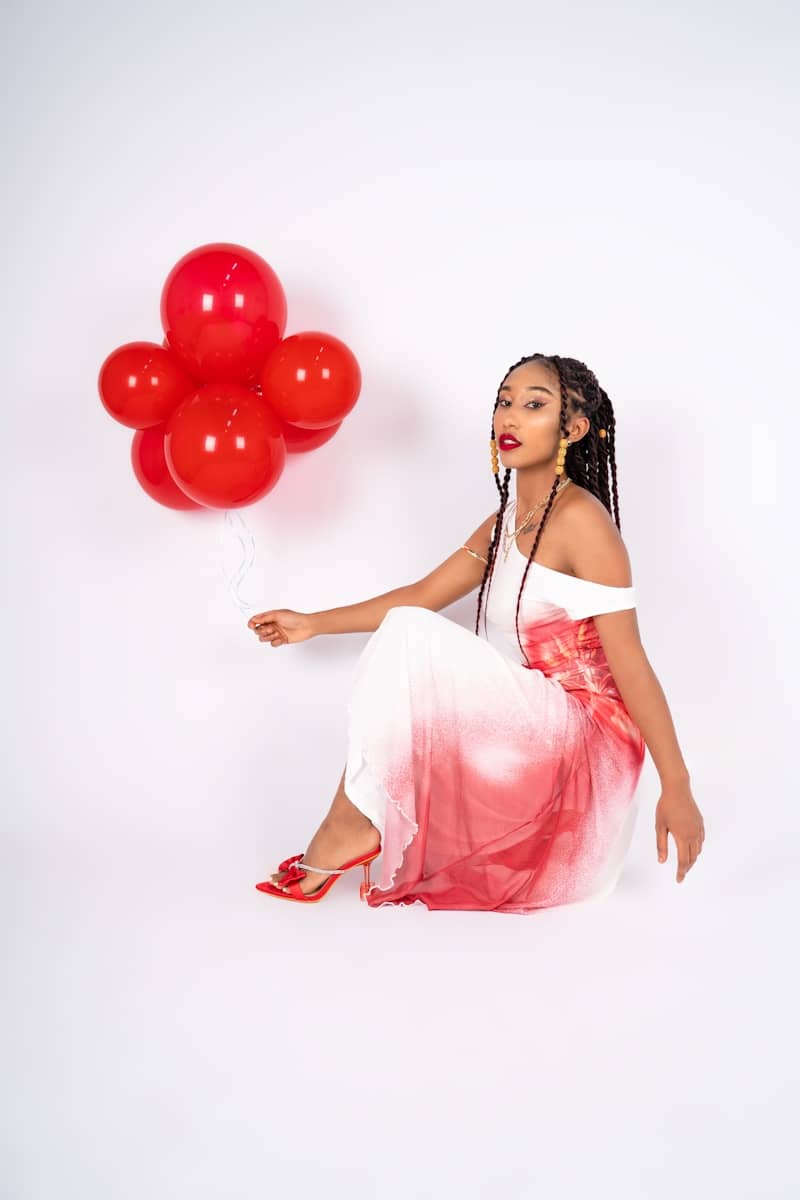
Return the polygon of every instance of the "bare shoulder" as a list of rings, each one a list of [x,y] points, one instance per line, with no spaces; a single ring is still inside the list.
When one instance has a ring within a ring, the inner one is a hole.
[[[600,500],[584,488],[577,486],[567,489],[570,501],[562,506],[560,526],[571,572],[581,578],[610,586],[631,587],[632,583],[631,565],[626,547],[613,518]]]

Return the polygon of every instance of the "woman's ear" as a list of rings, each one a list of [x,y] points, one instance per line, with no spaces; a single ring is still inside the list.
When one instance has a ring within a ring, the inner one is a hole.
[[[578,415],[572,421],[570,431],[570,440],[574,442],[582,439],[590,429],[591,424],[588,418],[584,416]]]

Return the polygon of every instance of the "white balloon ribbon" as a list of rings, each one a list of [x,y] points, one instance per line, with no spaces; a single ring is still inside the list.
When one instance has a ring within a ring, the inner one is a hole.
[[[255,614],[256,607],[243,599],[239,592],[239,587],[253,563],[255,555],[255,539],[239,510],[224,510],[224,523],[221,529],[220,541],[222,558],[221,568],[228,585],[229,593],[234,604],[242,613]],[[230,575],[226,569],[224,560],[225,548],[225,537],[228,532],[232,533],[239,545],[241,556],[239,564],[235,571]]]

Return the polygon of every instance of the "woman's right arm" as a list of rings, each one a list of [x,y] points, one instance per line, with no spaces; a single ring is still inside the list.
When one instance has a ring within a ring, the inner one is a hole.
[[[497,513],[492,513],[467,540],[469,547],[465,544],[421,580],[354,604],[307,614],[283,609],[266,611],[249,618],[248,627],[254,629],[260,641],[270,641],[273,646],[302,641],[317,635],[376,631],[390,608],[401,606],[417,606],[439,611],[476,589],[482,580]]]
[[[321,634],[327,634],[376,631],[390,607],[405,605],[419,605],[421,601],[416,585],[401,587],[359,603],[311,613],[304,613],[286,609],[269,610],[255,615],[248,620],[248,627],[254,630],[260,641],[268,641],[274,646],[301,642]]]
[[[421,580],[360,603],[310,614],[318,633],[373,632],[378,628],[389,609],[396,606],[417,606],[439,611],[476,589],[482,580],[496,514],[492,513],[467,540],[478,556],[464,552],[465,547],[461,547]]]
[[[419,583],[397,588],[370,599],[349,605],[308,614],[314,631],[313,635],[358,632],[374,632],[381,623],[390,608],[397,606],[420,605]]]

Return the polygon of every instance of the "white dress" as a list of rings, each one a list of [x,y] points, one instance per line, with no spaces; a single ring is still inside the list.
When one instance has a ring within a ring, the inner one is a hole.
[[[608,587],[531,563],[520,608],[519,632],[531,666],[527,666],[516,635],[514,616],[526,558],[513,542],[506,562],[499,548],[490,587],[485,592],[479,634],[435,612],[418,606],[392,607],[365,645],[356,664],[348,704],[348,742],[344,792],[381,832],[381,853],[373,865],[373,885],[366,898],[369,905],[422,903],[431,909],[479,909],[522,913],[608,894],[615,886],[636,823],[634,798],[644,756],[644,743],[613,681],[593,619],[596,615],[635,607],[635,588]],[[513,500],[505,513],[513,521]]]

